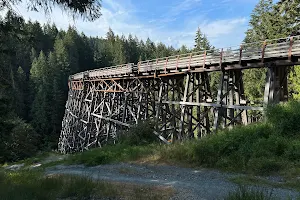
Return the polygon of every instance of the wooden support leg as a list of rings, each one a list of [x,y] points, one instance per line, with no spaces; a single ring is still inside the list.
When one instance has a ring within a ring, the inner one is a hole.
[[[184,136],[184,131],[185,115],[185,105],[181,105],[181,110],[180,125],[179,134],[179,138],[182,140]],[[182,102],[186,102],[187,100],[188,91],[189,87],[190,78],[190,74],[187,74],[186,77],[185,81],[185,85],[183,97]]]
[[[222,103],[223,93],[224,81],[224,77],[225,75],[223,71],[220,78],[220,81],[221,79],[217,95],[217,104],[221,104]],[[220,118],[221,112],[222,107],[218,108],[216,108],[216,110],[214,118],[214,123],[213,128],[214,132],[216,132],[218,128],[220,122]]]

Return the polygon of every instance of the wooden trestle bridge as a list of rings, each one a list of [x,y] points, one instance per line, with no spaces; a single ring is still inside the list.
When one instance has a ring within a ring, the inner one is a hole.
[[[156,125],[154,133],[163,141],[167,143],[177,140],[182,140],[195,137],[200,137],[213,133],[219,128],[231,127],[238,124],[246,124],[251,122],[247,116],[249,110],[262,111],[264,104],[281,102],[288,99],[287,79],[289,66],[300,65],[300,36],[291,37],[248,44],[247,43],[235,48],[226,48],[167,57],[116,66],[87,71],[72,75],[69,79],[69,93],[58,146],[60,152],[67,153],[86,150],[95,147],[100,147],[107,143],[114,143],[120,131],[126,129],[140,120],[153,119]],[[264,97],[264,102],[259,106],[250,106],[244,94],[243,75],[243,70],[250,70],[254,68],[266,68],[267,74]],[[210,87],[210,76],[218,71],[220,75],[219,89],[213,94]]]

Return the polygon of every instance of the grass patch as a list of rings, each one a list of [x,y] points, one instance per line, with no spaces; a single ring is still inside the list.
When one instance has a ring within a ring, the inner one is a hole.
[[[43,199],[47,200],[66,199],[94,199],[106,197],[106,198],[129,199],[169,199],[174,193],[173,189],[169,187],[153,187],[139,186],[131,184],[113,183],[98,181],[83,177],[66,175],[54,175],[45,177],[42,171],[21,171],[9,173],[0,172],[0,195],[2,200],[22,200]]]
[[[290,189],[292,188],[300,192],[300,180],[298,179],[290,179],[282,182],[272,181],[266,179],[262,177],[258,177],[247,175],[245,176],[239,176],[231,178],[229,180],[237,184],[242,185],[252,185],[259,186],[257,185],[264,186],[270,186],[274,188],[286,188]]]
[[[88,166],[93,166],[103,164],[113,163],[117,162],[132,161],[137,160],[143,157],[153,154],[155,149],[155,144],[153,144],[142,146],[131,146],[124,144],[116,144],[118,145],[110,146],[106,146],[102,148],[98,148],[83,152],[74,154],[68,157],[66,161],[67,164],[84,164]]]
[[[240,186],[236,191],[232,192],[229,193],[227,197],[225,197],[225,200],[269,200],[274,199],[272,196],[272,192],[269,192],[261,189],[253,188],[249,188],[245,186]]]

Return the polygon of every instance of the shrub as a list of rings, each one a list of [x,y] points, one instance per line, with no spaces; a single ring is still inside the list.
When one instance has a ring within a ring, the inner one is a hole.
[[[267,175],[277,172],[285,167],[285,161],[279,158],[273,157],[262,157],[258,158],[253,158],[249,160],[248,166],[248,170],[253,172],[257,174],[263,175]]]
[[[296,101],[291,101],[285,104],[275,105],[273,105],[268,107],[267,110],[267,121],[273,125],[276,131],[284,136],[293,136],[300,135],[300,103]]]
[[[128,130],[123,132],[120,137],[119,140],[120,143],[130,145],[143,145],[152,143],[158,141],[158,140],[157,136],[153,133],[154,129],[154,125],[153,122],[149,121],[141,121],[137,124],[133,126]]]
[[[7,161],[15,161],[23,159],[34,155],[37,151],[38,136],[34,130],[29,124],[22,120],[18,118],[13,119],[7,122],[11,127],[7,133],[6,137],[5,138],[4,144],[1,148],[0,151],[2,155],[0,155],[0,159],[2,157],[3,160],[0,160],[0,162]]]
[[[69,157],[67,161],[68,163],[85,164],[91,166],[116,162],[128,161],[132,160],[136,160],[142,157],[142,156],[146,156],[152,153],[153,153],[154,146],[150,145],[146,146],[133,146],[122,144],[117,144],[113,146],[106,146],[102,148],[98,148],[87,151],[81,152],[82,153],[77,153]]]
[[[300,162],[300,142],[299,140],[295,140],[295,141],[290,142],[285,152],[285,158],[286,156],[289,160],[293,161]]]
[[[251,188],[244,186],[239,186],[239,187],[236,191],[232,192],[229,193],[227,197],[225,197],[225,200],[269,200],[273,199],[272,196],[272,192],[261,190],[263,189]]]

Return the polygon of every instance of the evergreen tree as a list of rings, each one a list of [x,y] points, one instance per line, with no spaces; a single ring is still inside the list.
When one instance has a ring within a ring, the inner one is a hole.
[[[67,31],[65,36],[63,38],[63,42],[64,48],[65,48],[68,55],[68,60],[70,64],[69,66],[70,70],[71,75],[80,71],[79,60],[79,48],[77,44],[78,39],[79,41],[79,36],[77,32],[74,28],[70,27],[69,27],[68,31]]]
[[[279,12],[278,12],[274,9],[274,5],[272,0],[260,0],[256,6],[255,7],[251,15],[251,18],[249,22],[249,27],[251,27],[247,30],[246,35],[245,42],[249,43],[252,42],[262,41],[268,39],[272,39],[279,38],[287,36],[286,35],[285,31],[282,26],[283,21],[282,17]]]
[[[99,39],[97,38],[95,42],[93,53],[94,55],[95,68],[100,68],[109,66],[113,65],[113,56],[111,51],[110,46],[108,41],[103,39]]]
[[[169,49],[167,49],[167,48],[164,44],[160,42],[160,43],[157,44],[155,55],[156,58],[162,57],[166,57],[170,55],[171,55],[169,51]]]
[[[26,1],[25,2],[30,9],[36,11],[42,10],[46,13],[50,13],[52,11],[53,7],[57,5],[64,10],[70,13],[74,16],[79,15],[92,21],[99,18],[101,15],[101,11],[100,13],[101,6],[100,1],[96,0],[82,0],[78,1],[60,0],[49,0],[45,1],[37,0],[32,0],[30,1]],[[0,5],[1,5],[0,9],[8,9],[9,11],[13,11],[14,6],[19,4],[24,1],[20,0],[3,0]]]
[[[71,73],[72,75],[70,58],[68,52],[63,40],[58,37],[57,37],[54,45],[54,49],[56,60],[57,69],[61,75],[62,89],[64,91],[65,97],[68,91],[68,84],[67,86],[68,77]]]
[[[128,40],[128,49],[125,51],[127,51],[129,56],[128,57],[127,61],[130,63],[137,63],[139,58],[138,43],[138,41],[137,40],[133,38],[131,34],[129,34],[128,38],[127,42]]]
[[[247,43],[251,43],[268,39],[276,38],[277,37],[274,32],[276,30],[271,26],[278,27],[278,24],[271,24],[275,21],[272,19],[273,13],[273,4],[272,0],[260,0],[254,9],[251,15],[251,18],[249,22],[249,28],[246,33],[246,36],[244,40]],[[261,102],[263,98],[266,69],[252,69],[250,70],[244,70],[244,81],[245,93],[247,97],[252,102]],[[258,46],[253,48],[261,48],[262,44],[258,44]]]
[[[200,28],[198,28],[196,34],[195,40],[194,51],[199,51],[210,50],[211,48],[211,46],[206,36],[206,35],[201,32]]]
[[[185,54],[190,52],[186,46],[184,45],[182,45],[179,51],[180,54]]]
[[[39,57],[36,59],[34,59],[30,73],[31,73],[31,77],[32,83],[35,85],[33,86],[35,93],[33,103],[31,110],[32,118],[32,124],[36,131],[38,133],[42,135],[44,139],[50,131],[49,116],[51,104],[50,91],[51,93],[52,88],[49,88],[51,84],[48,81],[50,75],[49,73],[49,69],[46,57],[42,51],[41,50]]]
[[[64,106],[66,99],[66,95],[65,95],[63,90],[64,86],[64,82],[65,80],[62,73],[60,72],[62,71],[60,67],[62,67],[58,64],[58,60],[55,53],[51,52],[50,51],[48,58],[48,65],[52,72],[52,78],[53,79],[49,80],[52,86],[51,97],[50,97],[52,104],[51,108],[50,109],[50,114],[49,118],[51,123],[51,131],[49,136],[48,137],[49,144],[47,145],[51,148],[55,148],[57,141],[58,140],[61,128],[61,119],[63,118],[64,112]]]
[[[126,60],[124,47],[122,39],[118,38],[120,37],[118,35],[115,40],[114,47],[113,45],[114,51],[114,59],[113,61],[114,65],[118,65],[126,63]]]
[[[300,30],[300,1],[298,0],[279,0],[275,6],[275,12],[277,12],[281,17],[281,30],[283,30],[285,34],[285,36],[287,36]]]
[[[156,48],[154,43],[148,38],[147,39],[145,45],[145,59],[147,60],[154,59],[156,58],[155,54]]]

